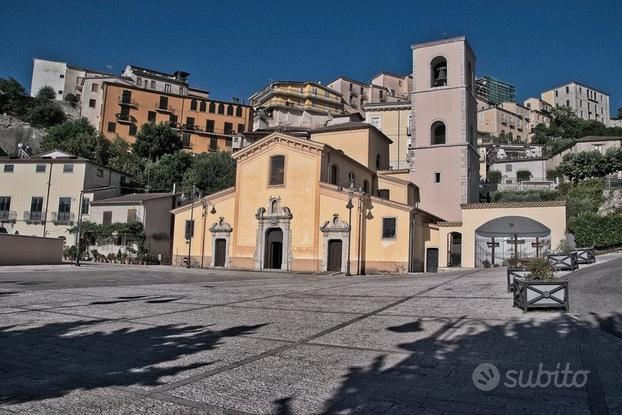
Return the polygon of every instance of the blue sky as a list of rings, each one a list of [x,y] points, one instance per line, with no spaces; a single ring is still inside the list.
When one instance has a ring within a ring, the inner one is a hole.
[[[0,77],[14,76],[29,89],[33,57],[37,57],[68,62],[73,65],[119,73],[127,63],[168,71],[182,69],[191,72],[192,85],[209,90],[214,98],[229,99],[234,96],[246,99],[271,80],[286,79],[330,81],[341,75],[365,81],[379,71],[406,73],[411,69],[410,44],[450,36],[466,34],[477,56],[477,75],[487,74],[516,84],[519,99],[538,94],[543,90],[574,79],[610,93],[612,112],[622,104],[622,0],[504,1],[435,0],[431,1],[217,1],[88,1],[3,1],[0,16]]]

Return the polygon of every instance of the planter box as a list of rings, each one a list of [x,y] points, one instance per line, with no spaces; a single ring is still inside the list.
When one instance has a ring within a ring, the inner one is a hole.
[[[573,271],[579,268],[578,263],[577,256],[576,252],[573,252],[569,254],[549,254],[548,259],[554,269],[557,270]]]
[[[508,268],[507,271],[507,292],[513,291],[514,287],[513,289],[514,278],[526,278],[526,276],[530,273],[526,270],[521,268]]]
[[[576,255],[578,264],[588,264],[596,262],[594,248],[577,248],[573,251]]]
[[[513,282],[514,294],[514,306],[521,308],[525,312],[531,309],[560,309],[569,310],[568,284],[568,280],[554,280],[530,281],[520,278],[515,277]]]

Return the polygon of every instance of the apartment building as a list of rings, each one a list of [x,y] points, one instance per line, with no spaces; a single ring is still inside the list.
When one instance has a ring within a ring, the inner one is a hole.
[[[329,83],[328,87],[340,93],[343,97],[346,107],[349,112],[364,112],[364,108],[365,104],[392,102],[409,102],[412,89],[412,75],[398,75],[387,72],[381,72],[372,78],[370,83],[366,83],[342,76]]]
[[[74,245],[73,236],[67,230],[77,222],[81,195],[85,201],[83,212],[87,214],[90,201],[116,196],[121,193],[121,186],[128,181],[128,176],[124,173],[89,161],[61,151],[52,151],[28,158],[0,158],[0,223],[10,233],[17,233],[21,235],[62,238],[66,245]]]
[[[342,95],[338,92],[317,82],[307,81],[275,81],[270,83],[250,97],[250,102],[256,113],[253,129],[255,130],[277,126],[293,126],[313,128],[324,126],[333,116],[345,113],[345,105]]]
[[[105,72],[97,71],[71,66],[64,62],[60,62],[35,58],[33,61],[33,66],[30,95],[35,96],[42,87],[49,86],[53,88],[56,93],[56,100],[62,101],[67,94],[74,94],[80,99],[82,92],[81,86],[84,79],[87,78],[111,76]]]
[[[575,112],[576,116],[585,120],[596,120],[606,125],[610,125],[610,101],[607,93],[578,82],[573,81],[568,83],[546,91],[541,94],[542,100],[554,107],[558,107],[565,106],[570,108]]]
[[[406,169],[410,167],[409,162],[409,149],[412,145],[411,124],[412,115],[410,102],[388,102],[384,103],[371,103],[367,104],[363,107],[365,114],[365,122],[369,123],[381,131],[393,141],[389,146],[389,163],[391,169]]]
[[[529,126],[529,122],[522,116],[499,106],[495,106],[479,111],[477,115],[477,121],[478,131],[498,137],[506,137],[511,140],[527,142],[530,134]]]
[[[115,82],[103,82],[103,98],[99,128],[105,137],[112,140],[117,136],[130,143],[134,143],[137,132],[143,124],[151,122],[158,123],[163,122],[168,123],[181,132],[184,148],[194,153],[217,151],[233,151],[232,138],[238,134],[251,129],[253,112],[250,106],[239,103],[212,100],[201,94],[194,95],[192,88],[184,95],[153,90],[142,87]]]
[[[483,98],[494,105],[499,105],[503,102],[514,102],[516,99],[516,90],[515,86],[507,82],[488,76],[477,77],[475,82],[477,95]]]

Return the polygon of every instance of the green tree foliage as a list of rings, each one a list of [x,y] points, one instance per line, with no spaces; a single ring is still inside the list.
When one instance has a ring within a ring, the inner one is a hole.
[[[552,190],[530,190],[528,191],[522,191],[518,192],[514,191],[505,191],[495,192],[492,197],[492,202],[519,202],[542,201],[553,201],[562,199],[562,195],[558,191]]]
[[[6,113],[13,116],[18,117],[24,116],[27,110],[30,99],[26,94],[25,90],[19,82],[12,78],[0,78],[0,113]]]
[[[35,105],[29,108],[26,114],[25,120],[33,126],[37,128],[47,128],[62,123],[66,120],[66,116],[62,109],[57,104],[52,101],[48,100],[43,101],[39,100],[35,100]]]
[[[190,154],[182,151],[178,151],[174,153],[164,155],[156,162],[148,162],[145,167],[143,177],[143,182],[152,191],[171,191],[174,183],[181,185],[185,172],[192,166],[193,158]]]
[[[594,179],[581,181],[577,183],[563,183],[558,186],[558,191],[560,195],[559,199],[566,200],[566,213],[568,218],[574,217],[583,213],[596,213],[603,201],[603,194],[604,184],[602,180]]]
[[[140,156],[148,159],[152,161],[156,161],[165,154],[170,154],[182,149],[181,137],[178,132],[172,129],[168,124],[164,123],[154,124],[156,123],[145,123],[141,128],[136,137],[136,141],[133,147],[135,152]]]
[[[103,164],[107,164],[110,157],[110,142],[99,134],[86,118],[82,118],[78,120],[70,120],[58,125],[50,127],[47,132],[41,147],[45,150],[59,149],[84,158]]]
[[[576,182],[589,178],[600,178],[622,170],[622,148],[611,148],[604,154],[597,151],[573,153],[566,154],[557,169],[558,173]]]
[[[79,101],[77,96],[75,94],[69,93],[65,95],[64,100],[71,105],[71,107],[75,108],[77,105]]]
[[[110,155],[108,162],[109,167],[125,172],[131,177],[131,186],[140,187],[144,187],[145,183],[143,179],[143,175],[147,161],[132,151],[132,146],[122,139],[117,137],[110,145],[109,151]]]
[[[502,179],[502,175],[501,171],[497,170],[489,170],[487,176],[487,180],[488,178],[489,183],[499,184],[500,183]]]
[[[222,152],[215,152],[213,153],[207,153],[197,154],[194,158],[191,166],[184,176],[184,186],[189,186],[194,185],[205,194],[210,194],[235,185],[235,176],[236,164],[230,154]]]
[[[550,151],[555,151],[553,144],[560,139],[575,140],[584,136],[595,135],[611,136],[622,135],[622,128],[617,127],[609,128],[597,121],[593,120],[584,120],[578,117],[570,107],[563,106],[563,107],[554,108],[551,112],[551,121],[549,126],[542,124],[537,125],[534,131],[535,135],[532,141],[537,144],[544,144],[548,146]],[[561,143],[557,143],[558,148]]]
[[[516,174],[517,180],[519,182],[528,181],[531,179],[532,175],[532,173],[528,170],[518,170]]]
[[[45,86],[41,88],[40,88],[36,95],[36,99],[39,100],[54,100],[56,97],[56,91],[50,86]]]

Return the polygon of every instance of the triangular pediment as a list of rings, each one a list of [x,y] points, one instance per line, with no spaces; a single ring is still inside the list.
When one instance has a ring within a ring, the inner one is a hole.
[[[233,154],[233,158],[239,161],[259,152],[264,151],[276,145],[285,145],[299,151],[310,152],[316,154],[321,153],[325,147],[325,144],[320,143],[305,139],[294,137],[280,132],[276,132],[267,136],[247,147]]]

